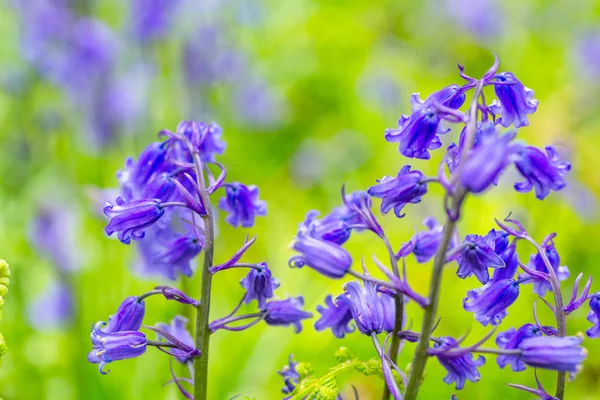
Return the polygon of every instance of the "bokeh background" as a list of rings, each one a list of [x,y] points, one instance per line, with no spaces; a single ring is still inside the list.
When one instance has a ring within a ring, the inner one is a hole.
[[[600,2],[593,0],[564,1],[480,0],[402,1],[274,0],[5,0],[0,3],[0,255],[11,264],[12,280],[0,328],[10,348],[0,373],[0,395],[6,400],[39,399],[179,399],[174,385],[160,386],[170,378],[168,356],[153,350],[140,358],[112,364],[106,377],[86,361],[91,323],[112,315],[123,297],[144,292],[165,280],[138,277],[133,267],[135,251],[104,234],[100,191],[118,185],[115,175],[128,156],[136,156],[163,129],[174,129],[181,119],[216,120],[223,128],[228,147],[222,159],[232,179],[258,185],[270,211],[247,233],[227,226],[219,214],[216,261],[225,260],[242,242],[246,233],[260,236],[246,259],[267,262],[282,284],[278,295],[304,295],[307,308],[314,311],[328,293],[339,294],[342,282],[328,280],[312,271],[287,268],[288,244],[308,209],[327,211],[339,204],[342,182],[351,190],[365,189],[383,175],[395,175],[405,161],[383,137],[384,128],[395,127],[399,114],[409,112],[409,94],[419,92],[424,96],[445,85],[460,82],[455,65],[461,62],[474,77],[488,69],[495,51],[501,57],[501,70],[510,70],[535,92],[541,104],[529,127],[520,130],[519,137],[535,145],[556,144],[573,165],[568,188],[540,203],[533,195],[513,192],[514,172],[507,173],[495,191],[469,200],[459,232],[484,234],[493,226],[493,220],[513,212],[539,240],[556,230],[556,245],[573,278],[579,271],[599,277],[600,236],[597,201],[600,190]],[[292,353],[322,373],[335,364],[334,351],[343,344],[365,360],[376,356],[370,340],[355,333],[340,341],[327,332],[315,332],[312,319],[297,336],[292,329],[257,326],[241,333],[217,333],[211,343],[210,398],[227,399],[239,394],[261,399],[280,399],[281,378],[276,374]],[[462,309],[462,298],[477,282],[457,279],[451,266],[444,275],[439,334],[459,336],[471,327],[470,342],[488,332]],[[490,356],[479,381],[458,392],[458,399],[533,398],[505,386],[506,382],[534,385],[533,373],[500,370]],[[384,217],[381,222],[396,247],[410,238],[425,216],[443,217],[440,192],[434,188],[421,204],[407,207],[406,218]],[[600,398],[600,343],[586,340],[590,353],[584,369],[566,391],[571,399]],[[213,289],[213,317],[227,314],[243,294],[238,282],[244,272],[235,270],[217,276]],[[432,359],[421,394],[422,399],[448,399],[455,389],[441,382],[446,372]],[[339,380],[344,394],[354,385],[365,400],[379,398],[383,381],[350,373]],[[534,296],[526,286],[500,330],[531,321]],[[184,309],[155,298],[148,300],[146,324],[167,321]],[[385,259],[384,247],[367,234],[358,234],[348,244],[355,259],[374,253]],[[426,293],[431,266],[409,262],[409,278],[417,292]],[[568,320],[571,334],[589,328],[583,308]],[[433,175],[443,152],[437,150],[431,163],[412,163]],[[406,345],[398,363],[403,369],[411,358],[413,345]],[[420,312],[410,304],[407,313],[415,328],[420,325]],[[554,373],[539,374],[548,389],[554,388]],[[196,295],[200,281],[197,276],[185,285]],[[518,250],[525,261],[532,249],[524,245]],[[552,323],[551,315],[541,307],[542,321]],[[564,283],[565,296],[569,296],[573,279]]]

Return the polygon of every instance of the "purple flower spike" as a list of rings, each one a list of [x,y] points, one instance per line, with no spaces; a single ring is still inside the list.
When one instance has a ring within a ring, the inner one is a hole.
[[[345,293],[336,298],[336,303],[344,303],[350,310],[354,320],[360,332],[369,336],[373,333],[379,333],[382,331],[384,322],[384,312],[382,303],[377,294],[375,286],[370,282],[364,280],[362,288],[358,282],[350,282],[345,284]]]
[[[443,89],[430,95],[425,101],[419,99],[418,94],[414,94],[411,99],[413,114],[410,116],[402,115],[398,122],[398,129],[387,129],[385,133],[385,139],[389,142],[400,142],[399,147],[400,153],[407,157],[412,158],[429,159],[430,155],[428,150],[438,149],[442,145],[438,135],[448,132],[440,127],[440,123],[445,114],[434,105],[438,104],[453,109],[459,108],[465,102],[465,95],[460,90],[459,85],[451,85]]]
[[[104,214],[111,218],[109,223],[105,228],[107,235],[111,236],[113,233],[118,232],[118,237],[121,242],[128,245],[132,239],[140,239],[144,237],[144,229],[150,227],[162,217],[165,211],[159,200],[138,200],[126,203],[124,199],[119,196],[114,207],[110,202],[104,208]]]
[[[128,359],[137,357],[145,353],[147,340],[145,334],[135,331],[122,331],[111,333],[104,332],[100,327],[103,322],[99,322],[93,329],[91,335],[93,347],[92,351],[88,355],[88,360],[90,363],[99,364],[99,372],[105,375],[104,366],[113,361]]]
[[[495,75],[494,80],[495,91],[498,98],[489,107],[494,114],[501,116],[500,124],[506,128],[513,124],[517,128],[529,125],[527,115],[532,114],[537,111],[538,101],[533,98],[534,94],[533,90],[526,88],[511,72],[504,72]]]
[[[587,356],[587,351],[581,345],[583,338],[579,336],[560,337],[556,336],[538,336],[530,338],[524,339],[520,344],[518,348],[522,351],[522,361],[530,366],[546,369],[567,372],[576,373],[580,371],[582,367],[581,365]]]
[[[252,227],[256,216],[265,216],[267,212],[266,202],[258,199],[259,191],[257,187],[253,185],[247,186],[237,182],[225,184],[226,190],[226,197],[221,198],[219,202],[219,208],[228,213],[226,221],[234,227],[240,226],[247,228]]]
[[[291,248],[302,254],[291,258],[288,264],[292,267],[300,268],[306,265],[318,272],[330,278],[337,279],[341,278],[346,275],[352,264],[352,259],[349,253],[342,247],[332,242],[328,242],[311,237],[305,234],[300,234],[295,240]]]
[[[189,296],[182,291],[173,287],[167,286],[158,286],[154,288],[161,291],[164,297],[168,300],[174,300],[180,303],[185,304],[191,305],[197,308],[200,304],[199,301]]]
[[[489,237],[482,237],[478,235],[467,235],[464,240],[464,248],[461,253],[459,261],[459,267],[457,272],[457,276],[464,279],[473,274],[482,284],[486,284],[489,280],[489,267],[505,267],[504,261],[494,252],[495,243],[490,241]]]
[[[587,317],[588,321],[594,324],[594,326],[586,331],[586,335],[591,338],[596,338],[600,337],[600,297],[597,293],[589,300],[590,311]]]
[[[479,289],[469,291],[466,298],[463,301],[463,306],[467,312],[475,312],[475,319],[485,326],[489,324],[494,325],[499,325],[508,312],[505,310],[517,300],[519,293],[519,285],[511,279],[507,279],[492,283]]]
[[[542,200],[549,194],[550,190],[557,191],[565,187],[566,183],[562,177],[570,170],[571,166],[569,162],[560,161],[558,154],[552,146],[546,146],[546,155],[540,150],[534,147],[528,146],[523,146],[515,153],[515,165],[520,174],[525,178],[524,182],[515,183],[514,187],[518,192],[525,193],[534,189],[537,198]]]
[[[571,275],[567,266],[560,266],[560,257],[556,249],[552,239],[544,241],[542,247],[547,257],[559,280],[560,281],[566,280]],[[541,297],[543,297],[547,291],[552,291],[552,286],[548,280],[539,278],[535,278],[533,281],[533,291]],[[528,266],[532,270],[547,274],[549,272],[540,254],[537,253],[531,256]],[[530,274],[526,274],[523,276],[527,276]]]
[[[539,380],[537,376],[537,371],[535,375],[537,385],[537,389],[527,387],[522,385],[514,384],[507,384],[507,385],[516,389],[524,391],[538,396],[540,400],[558,400],[558,398],[551,395],[546,391]]]
[[[283,377],[284,381],[284,386],[282,389],[282,394],[291,394],[295,388],[298,383],[299,378],[299,374],[296,370],[297,362],[293,361],[294,355],[289,355],[288,365],[284,366],[281,371],[276,372]]]
[[[258,306],[261,310],[265,308],[267,299],[273,297],[273,292],[280,284],[278,280],[272,277],[272,273],[265,262],[256,265],[261,269],[251,268],[250,269],[246,277],[242,279],[240,283],[245,290],[246,288],[246,295],[244,301],[247,304],[256,299],[258,302]]]
[[[367,192],[372,197],[382,198],[381,208],[380,209],[383,214],[387,214],[393,207],[395,215],[401,219],[405,214],[401,214],[403,207],[409,203],[415,204],[420,202],[422,197],[427,191],[427,184],[422,182],[424,177],[420,171],[410,171],[411,166],[407,165],[401,169],[396,178],[385,176],[381,179],[379,184],[369,188]]]
[[[511,328],[504,332],[499,333],[496,338],[496,343],[499,348],[506,350],[513,350],[518,349],[521,342],[525,339],[537,336],[541,336],[542,332],[538,326],[531,324],[525,324],[515,331],[515,328]],[[517,354],[504,355],[498,355],[496,360],[500,368],[505,368],[506,365],[510,365],[511,369],[515,372],[526,370],[526,364],[521,360],[522,356]]]
[[[460,178],[461,183],[465,188],[474,193],[479,193],[484,191],[490,186],[497,183],[501,173],[509,163],[511,155],[515,152],[516,148],[511,142],[516,135],[516,131],[499,136],[494,136],[486,140],[474,150],[465,163]]]
[[[114,315],[110,316],[107,324],[102,331],[106,333],[111,333],[123,331],[135,331],[139,330],[142,324],[145,313],[145,303],[138,300],[138,297],[134,296],[130,296],[123,301]]]
[[[303,296],[298,296],[298,297],[281,300],[272,300],[267,303],[265,310],[265,316],[264,318],[266,323],[273,326],[284,326],[293,325],[297,334],[302,330],[301,320],[313,317],[312,313],[304,311],[301,309],[304,304]]]
[[[158,340],[165,339],[169,343],[177,345],[182,348],[173,348],[169,349],[171,354],[182,364],[192,361],[193,357],[199,355],[198,351],[194,349],[194,340],[186,327],[188,323],[188,319],[181,316],[175,316],[172,320],[170,324],[160,323],[157,324]],[[177,342],[171,339],[173,338],[177,339]]]
[[[418,232],[412,237],[410,241],[402,245],[396,257],[405,257],[412,253],[415,255],[418,262],[423,263],[427,262],[435,255],[443,234],[444,227],[437,222],[433,217],[428,217],[424,219],[423,224],[429,229],[426,231],[422,231]],[[449,250],[456,246],[456,240],[452,240],[449,246]]]
[[[477,359],[473,359],[473,355],[469,353],[458,356],[448,356],[444,355],[444,351],[459,348],[458,342],[453,337],[442,337],[441,343],[437,343],[433,346],[436,351],[436,356],[441,365],[449,372],[443,380],[446,384],[450,384],[456,382],[455,389],[462,390],[467,379],[472,382],[478,382],[481,376],[477,368],[485,363],[485,358],[480,355]]]
[[[356,327],[348,325],[353,319],[352,314],[347,304],[343,302],[334,303],[331,295],[328,295],[325,300],[325,306],[317,305],[317,310],[322,316],[314,323],[315,330],[320,331],[330,328],[333,334],[337,338],[343,338],[346,334],[354,331]]]
[[[204,244],[195,236],[182,236],[176,238],[167,244],[165,248],[159,253],[154,254],[153,261],[158,264],[168,266],[168,272],[170,280],[176,280],[176,270],[188,277],[191,277],[193,273],[190,265],[191,261],[201,252]]]

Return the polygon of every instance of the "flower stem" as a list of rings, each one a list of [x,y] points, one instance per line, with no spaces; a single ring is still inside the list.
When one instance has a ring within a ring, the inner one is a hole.
[[[204,260],[202,269],[200,306],[197,311],[195,328],[196,327],[195,347],[200,351],[200,355],[194,360],[194,400],[207,400],[209,345],[211,333],[209,326],[210,303],[211,291],[212,275],[209,270],[213,263],[214,249],[214,225],[213,214],[210,202],[210,198],[205,185],[200,159],[197,153],[193,152],[194,160],[196,167],[197,183],[199,188],[202,201],[206,207],[206,215],[201,216],[204,221],[205,237]]]
[[[562,295],[560,287],[560,282],[548,258],[544,249],[530,237],[528,236],[524,238],[535,246],[544,263],[549,274],[549,281],[552,287],[555,303],[555,312],[558,332],[558,336],[562,337],[566,336],[566,313],[564,312]],[[557,377],[556,394],[554,396],[560,400],[564,400],[566,377],[566,372],[558,372]]]
[[[394,297],[395,311],[395,315],[394,328],[392,334],[392,340],[390,346],[390,352],[389,356],[392,363],[396,365],[400,343],[400,338],[398,334],[403,328],[402,326],[404,317],[404,306],[403,295],[401,292],[397,291]],[[382,238],[388,251],[393,272],[396,277],[400,279],[400,273],[396,256],[390,243],[385,234]],[[382,400],[386,400],[389,399],[390,391],[386,381],[383,390]]]
[[[475,135],[477,126],[478,100],[483,88],[483,82],[479,81],[476,86],[469,112],[469,120],[466,126],[465,144],[454,182],[458,187],[453,197],[452,211],[448,217],[444,227],[443,236],[435,255],[429,293],[429,303],[425,308],[420,336],[413,359],[408,383],[405,394],[405,400],[416,400],[422,381],[422,377],[428,357],[427,351],[438,308],[443,268],[446,262],[446,256],[450,242],[455,230],[457,221],[460,217],[460,211],[467,192],[460,184],[459,175],[462,169],[475,140]]]

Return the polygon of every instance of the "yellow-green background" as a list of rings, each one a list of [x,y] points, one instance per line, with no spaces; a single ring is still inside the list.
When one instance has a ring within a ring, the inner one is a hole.
[[[247,254],[247,261],[266,261],[282,283],[277,295],[304,295],[307,309],[313,310],[328,293],[338,294],[342,281],[330,281],[308,269],[294,270],[287,267],[288,245],[307,209],[326,211],[339,204],[341,183],[350,190],[365,189],[383,175],[394,175],[406,161],[382,138],[385,128],[394,127],[400,114],[408,112],[411,92],[428,93],[450,83],[461,83],[454,64],[465,64],[468,73],[477,76],[488,68],[496,51],[501,59],[501,70],[510,70],[536,93],[540,109],[518,136],[538,146],[556,142],[567,148],[573,165],[568,188],[540,203],[530,194],[516,194],[511,188],[513,173],[508,173],[497,190],[468,200],[460,233],[486,233],[493,225],[493,218],[515,213],[538,240],[555,230],[557,248],[574,277],[579,271],[596,276],[600,257],[598,211],[594,202],[600,191],[600,136],[600,77],[585,76],[575,57],[578,37],[590,28],[600,29],[600,2],[592,0],[564,1],[494,1],[498,27],[492,35],[479,37],[449,15],[446,1],[267,0],[217,3],[198,19],[198,25],[218,18],[229,39],[228,44],[251,54],[252,65],[281,96],[278,123],[266,129],[239,122],[237,109],[219,96],[220,86],[206,98],[214,106],[212,118],[223,127],[228,149],[222,158],[231,179],[259,185],[269,213],[247,232],[225,225],[219,214],[216,262],[224,260],[241,244],[246,233],[259,235],[258,241]],[[37,399],[178,399],[175,387],[160,387],[170,378],[168,356],[151,349],[141,358],[110,364],[110,373],[104,377],[86,359],[91,323],[108,318],[125,296],[143,293],[162,281],[138,279],[129,268],[135,250],[103,235],[103,222],[86,195],[91,187],[115,187],[115,174],[127,156],[136,156],[161,128],[174,129],[180,120],[191,118],[180,73],[181,38],[173,35],[150,48],[160,64],[149,94],[147,111],[133,135],[120,137],[112,146],[94,153],[81,144],[80,115],[68,108],[58,88],[38,78],[25,96],[0,92],[0,257],[11,263],[12,281],[0,327],[10,348],[0,373],[0,395],[6,400]],[[210,344],[210,399],[228,399],[239,393],[261,399],[280,399],[281,378],[274,372],[284,365],[290,352],[322,373],[336,362],[332,353],[343,343],[365,360],[375,355],[370,340],[356,333],[340,341],[327,332],[315,332],[309,320],[300,335],[289,329],[260,325],[242,333],[217,332]],[[81,217],[74,250],[82,255],[81,271],[74,276],[78,314],[72,325],[49,332],[38,332],[28,325],[25,307],[49,283],[53,268],[28,242],[28,230],[37,204],[57,198],[69,207],[77,204]],[[444,274],[438,334],[459,335],[472,327],[471,342],[488,332],[461,308],[465,291],[478,285],[473,279],[459,280],[452,265]],[[490,356],[478,384],[468,383],[458,399],[533,398],[505,386],[506,382],[534,385],[532,370],[520,373],[499,369]],[[440,190],[433,188],[421,204],[407,206],[407,217],[400,221],[391,215],[381,222],[396,247],[409,238],[426,215],[443,216]],[[7,1],[0,3],[0,69],[29,70],[19,53],[19,22]],[[569,399],[599,398],[600,343],[586,339],[589,356],[582,373],[566,388]],[[213,318],[227,313],[243,295],[238,283],[243,271],[219,273],[213,287]],[[422,399],[448,399],[454,389],[441,381],[446,372],[432,359],[421,392]],[[126,22],[127,1],[95,1],[93,14],[115,28]],[[517,301],[499,330],[531,321],[534,296],[526,285]],[[340,379],[343,392],[348,394],[352,383],[364,399],[379,398],[382,381],[350,374]],[[383,246],[368,234],[355,234],[347,245],[356,260],[375,253],[384,260]],[[170,320],[182,307],[154,298],[148,300],[146,324]],[[409,278],[415,290],[426,294],[430,267],[409,261]],[[38,122],[49,104],[62,111],[64,122],[59,130],[43,131]],[[260,18],[256,24],[238,24],[233,16],[243,6],[257,11]],[[586,309],[569,317],[569,333],[587,330]],[[433,174],[443,153],[434,151],[432,162],[413,162],[416,167]],[[403,369],[409,361],[414,346],[406,344],[398,363]],[[416,329],[420,324],[420,311],[410,304],[407,314]],[[539,374],[548,390],[554,387],[554,373]],[[540,312],[543,323],[552,324],[551,315],[543,307]],[[524,245],[519,249],[525,261],[532,249]],[[573,282],[564,282],[564,294],[569,297]],[[188,284],[198,293],[198,276]],[[375,86],[392,94],[382,99]]]

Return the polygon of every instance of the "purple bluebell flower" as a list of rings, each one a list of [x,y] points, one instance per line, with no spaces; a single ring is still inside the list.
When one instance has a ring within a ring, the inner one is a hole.
[[[97,325],[99,330],[101,328],[104,333],[113,333],[123,331],[136,331],[140,329],[145,315],[145,304],[143,301],[139,301],[138,297],[134,296],[129,296],[120,305],[116,313],[109,317],[108,324],[102,323],[102,325]]]
[[[550,190],[557,191],[565,187],[566,183],[562,177],[570,170],[571,166],[569,162],[564,161],[560,161],[558,154],[553,146],[546,146],[546,155],[540,150],[531,146],[522,146],[515,154],[515,165],[520,174],[526,179],[523,182],[515,183],[514,187],[518,192],[525,193],[534,189],[537,198],[542,200],[549,194]]]
[[[466,29],[475,37],[479,39],[490,39],[496,37],[502,27],[503,17],[499,4],[496,0],[445,0],[445,6],[448,16],[452,18],[455,27]],[[434,6],[439,8],[439,5]]]
[[[104,366],[113,361],[128,359],[137,357],[145,353],[147,341],[145,334],[137,331],[128,331],[106,332],[100,328],[102,322],[99,322],[94,328],[91,335],[93,347],[91,352],[87,355],[89,363],[99,364],[99,371],[105,375]]]
[[[447,149],[447,153],[444,159],[444,161],[451,173],[454,173],[457,169],[463,153],[465,144],[467,127],[466,129],[466,125],[460,133],[458,145],[456,143],[452,143]],[[472,150],[478,149],[484,142],[490,142],[499,136],[497,129],[492,120],[477,122]]]
[[[195,307],[198,307],[200,303],[199,301],[189,296],[182,291],[173,287],[167,286],[157,286],[154,290],[160,290],[163,296],[168,300],[174,300],[182,304],[186,304],[191,305]]]
[[[516,244],[513,242],[501,252],[495,251],[505,263],[505,268],[495,268],[492,277],[491,282],[497,282],[501,280],[509,279],[513,279],[517,271],[519,262],[518,257],[516,250]],[[498,241],[496,241],[496,248],[503,248],[503,245],[498,246]]]
[[[63,327],[68,324],[73,316],[74,310],[73,296],[68,287],[59,282],[53,282],[43,293],[35,298],[28,306],[28,317],[30,325],[39,330],[48,330]]]
[[[282,389],[282,394],[291,394],[295,388],[298,383],[299,378],[299,374],[296,370],[297,362],[293,360],[294,355],[290,355],[288,361],[288,365],[284,366],[281,371],[276,372],[283,377],[284,381],[284,386]]]
[[[396,310],[395,301],[393,297],[389,294],[380,292],[379,296],[383,309],[384,320],[383,323],[383,330],[389,333],[393,331],[395,327]],[[404,326],[404,321],[405,313],[403,313],[403,317],[402,326]]]
[[[590,311],[586,319],[594,325],[590,329],[586,330],[586,335],[591,338],[596,338],[600,337],[600,296],[595,295],[589,300]]]
[[[133,0],[131,3],[130,16],[130,24],[134,36],[141,42],[148,42],[160,39],[167,35],[174,18],[174,14],[180,1],[176,0]]]
[[[265,310],[265,322],[270,325],[277,326],[284,326],[293,325],[297,334],[302,330],[301,320],[313,317],[312,313],[304,311],[301,309],[304,304],[303,296],[299,296],[294,298],[290,298],[283,300],[272,300],[267,302]]]
[[[176,280],[178,273],[185,275],[183,276],[191,277],[193,273],[190,265],[191,261],[200,253],[204,245],[194,234],[187,236],[176,236],[171,240],[167,242],[162,250],[153,255],[153,263],[165,266],[165,272],[171,280]]]
[[[400,153],[407,157],[411,158],[430,159],[429,150],[440,148],[441,144],[438,134],[447,133],[439,126],[444,115],[435,107],[435,103],[451,108],[456,109],[463,105],[466,96],[460,90],[459,85],[450,85],[437,92],[432,94],[424,101],[419,99],[418,94],[414,94],[411,99],[412,108],[413,114],[409,116],[405,115],[401,116],[398,122],[398,129],[387,129],[385,133],[385,139],[389,142],[400,142],[399,147]]]
[[[573,58],[580,74],[577,74],[587,82],[597,82],[598,77],[600,77],[600,67],[598,64],[598,60],[600,60],[600,30],[596,29],[588,30],[582,33],[577,39],[577,41],[573,47],[574,51]]]
[[[246,294],[244,302],[248,304],[253,300],[257,300],[259,309],[265,309],[267,299],[273,297],[273,292],[280,284],[278,280],[272,277],[272,274],[266,263],[262,262],[256,266],[261,269],[251,268],[250,269],[246,277],[242,279],[240,283],[245,290],[246,288]]]
[[[341,220],[345,222],[351,227],[358,230],[365,229],[369,229],[380,237],[383,235],[383,231],[377,220],[371,210],[371,197],[364,191],[356,191],[347,195],[345,193],[345,187],[342,187],[342,197],[344,205],[338,208],[333,211]]]
[[[384,322],[384,309],[380,298],[378,297],[376,288],[372,283],[365,281],[362,286],[356,282],[349,282],[345,284],[345,293],[336,298],[336,303],[344,303],[350,309],[353,318],[360,332],[369,336],[373,333],[381,333]]]
[[[118,232],[118,237],[121,242],[128,245],[132,239],[140,239],[144,237],[144,229],[150,227],[162,217],[165,211],[159,200],[135,200],[127,204],[123,198],[119,197],[114,206],[109,202],[104,208],[105,215],[111,218],[109,223],[105,228],[107,235],[111,236],[113,233]]]
[[[444,227],[437,222],[434,217],[428,217],[424,219],[423,224],[429,229],[426,231],[419,231],[412,237],[410,241],[402,245],[397,255],[399,257],[405,257],[411,253],[415,255],[418,262],[423,263],[428,262],[435,254],[443,235]],[[453,248],[457,245],[457,240],[455,236],[449,245],[449,250]]]
[[[222,133],[222,128],[215,122],[207,124],[200,122],[199,127],[201,134],[201,141],[199,146],[199,150],[201,158],[204,162],[214,162],[216,154],[223,154],[227,144],[221,139]]]
[[[500,175],[505,168],[511,161],[511,155],[516,151],[516,147],[511,143],[517,132],[512,132],[499,136],[494,136],[486,139],[470,154],[463,167],[460,177],[460,182],[465,188],[474,193],[479,193],[484,191],[491,185],[497,183]]]
[[[455,390],[462,390],[467,379],[472,382],[478,382],[481,376],[477,368],[485,363],[485,358],[480,355],[477,359],[473,359],[473,355],[470,353],[458,356],[448,356],[444,355],[444,351],[452,349],[459,348],[458,342],[453,337],[441,337],[441,343],[434,344],[434,349],[438,360],[442,366],[449,372],[443,380],[446,384],[450,384],[456,381]]]
[[[351,233],[351,229],[347,223],[335,212],[328,215],[321,219],[322,220],[317,219],[319,212],[315,210],[312,210],[307,213],[305,220],[299,227],[299,232],[304,232],[312,237],[340,245],[344,244],[349,238]]]
[[[175,191],[176,186],[173,180],[174,178],[168,173],[161,173],[152,178],[152,180],[145,186],[142,198],[149,199],[157,199],[163,202],[169,201]]]
[[[329,242],[313,238],[307,234],[300,232],[291,247],[302,255],[290,257],[289,264],[291,267],[300,268],[306,265],[329,278],[338,279],[346,275],[352,264],[352,259],[349,253],[342,247],[333,242]]]
[[[533,90],[526,88],[511,72],[503,72],[495,75],[493,83],[498,100],[494,100],[489,108],[494,113],[501,116],[499,123],[504,127],[508,127],[513,124],[517,128],[529,125],[527,114],[532,114],[537,111],[538,101],[533,98],[534,94]]]
[[[463,301],[463,306],[467,312],[474,312],[476,320],[480,322],[483,326],[492,325],[499,325],[507,313],[506,309],[516,301],[519,295],[519,284],[515,281],[511,279],[506,279],[491,283],[479,289],[471,290],[467,293],[467,297]]]
[[[334,302],[331,295],[328,295],[325,299],[325,306],[319,305],[317,306],[317,310],[322,316],[314,323],[315,330],[320,331],[330,328],[333,334],[337,338],[343,338],[346,334],[354,331],[355,327],[350,325],[353,319],[352,314],[348,306],[345,302]]]
[[[169,335],[175,338],[186,346],[192,349],[194,348],[194,341],[187,328],[188,319],[181,316],[176,316],[171,320],[170,324],[158,323],[156,326],[160,332],[167,334],[167,335],[162,335],[158,332],[158,340],[164,339],[168,342],[173,343],[168,336]],[[177,348],[173,348],[169,351],[180,363],[184,364],[191,361],[197,352],[189,351]]]
[[[525,324],[517,330],[511,327],[507,331],[499,333],[496,338],[496,343],[499,348],[506,350],[514,350],[519,348],[519,346],[523,340],[528,338],[542,335],[542,332],[538,326],[531,324]],[[496,360],[501,369],[510,364],[511,369],[516,372],[525,370],[526,366],[522,359],[521,355],[517,354],[505,354],[501,355],[498,355]]]
[[[145,187],[153,175],[164,171],[168,164],[166,163],[167,153],[169,147],[170,141],[163,142],[154,142],[148,145],[140,154],[137,163],[130,159],[126,160],[126,167],[124,171],[119,172],[118,176],[123,184],[130,184],[137,188]]]
[[[508,248],[509,244],[509,234],[502,230],[491,229],[486,236],[494,240],[494,245],[493,249],[496,254],[500,255]]]
[[[266,202],[258,199],[259,191],[257,187],[253,185],[247,186],[237,182],[225,184],[226,190],[226,197],[221,198],[219,202],[219,209],[229,213],[225,220],[234,227],[242,226],[243,227],[252,227],[256,216],[265,216],[267,211]]]
[[[382,198],[381,208],[380,209],[383,214],[387,214],[393,207],[395,215],[401,219],[405,214],[401,214],[403,207],[409,203],[415,204],[420,202],[422,197],[427,191],[427,184],[423,182],[424,176],[420,171],[410,171],[410,165],[406,165],[400,171],[396,177],[384,176],[377,185],[370,187],[367,192],[372,197]]]
[[[570,272],[567,266],[560,266],[560,257],[556,249],[552,239],[554,235],[552,235],[543,242],[541,246],[547,257],[559,280],[560,281],[566,280],[570,276]],[[552,287],[549,281],[539,278],[535,278],[533,281],[533,289],[535,293],[542,297],[546,294],[547,291],[552,291]],[[531,256],[528,266],[529,268],[543,273],[547,273],[549,272],[543,260],[542,256],[538,253]],[[528,276],[528,274],[524,274],[524,276]]]
[[[462,251],[458,261],[459,265],[457,276],[464,279],[473,274],[483,285],[489,281],[489,267],[505,267],[504,261],[493,250],[495,243],[491,241],[489,237],[482,237],[478,235],[467,235],[464,240],[463,245],[465,246]]]
[[[579,372],[582,367],[581,365],[587,356],[587,350],[581,347],[582,340],[582,336],[570,336],[566,337],[550,336],[537,336],[522,340],[518,347],[522,352],[522,361],[529,366],[546,369],[575,373]]]

